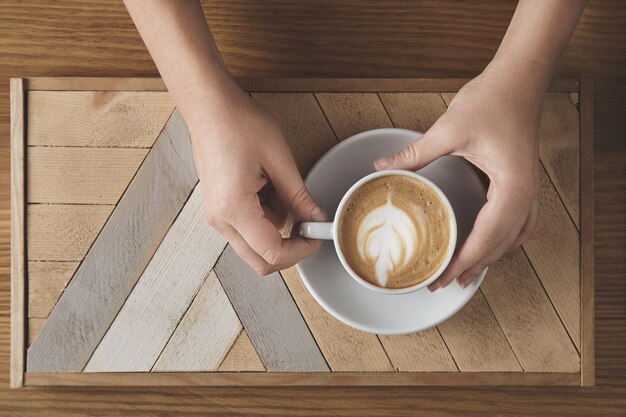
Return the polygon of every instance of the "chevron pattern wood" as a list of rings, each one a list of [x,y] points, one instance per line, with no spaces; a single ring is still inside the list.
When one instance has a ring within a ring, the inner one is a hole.
[[[295,268],[259,278],[204,220],[196,174],[186,125],[164,91],[63,91],[55,80],[54,91],[27,91],[27,135],[26,241],[28,328],[26,371],[37,381],[64,381],[76,375],[96,381],[108,372],[106,381],[122,381],[126,372],[145,373],[147,383],[180,382],[184,375],[211,375],[208,379],[189,377],[188,384],[210,381],[231,384],[276,384],[273,375],[285,375],[284,383],[312,384],[327,380],[322,375],[344,375],[341,380],[359,384],[415,383],[419,381],[446,381],[451,385],[469,380],[497,384],[529,380],[553,384],[580,383],[582,363],[590,364],[583,348],[581,315],[590,313],[581,300],[581,233],[586,229],[580,220],[581,136],[578,106],[586,97],[578,93],[579,82],[555,84],[559,91],[547,93],[541,135],[541,221],[538,229],[522,249],[507,255],[491,269],[479,292],[455,317],[425,332],[401,336],[378,336],[357,331],[337,321],[319,306],[305,288]],[[455,93],[433,90],[429,81],[398,82],[377,90],[376,81],[343,83],[339,80],[326,80],[324,90],[316,90],[314,80],[249,82],[250,94],[272,112],[282,126],[303,176],[336,143],[360,131],[382,127],[399,127],[425,131],[446,111]],[[81,85],[77,78],[67,86]],[[68,135],[57,134],[65,126]]]

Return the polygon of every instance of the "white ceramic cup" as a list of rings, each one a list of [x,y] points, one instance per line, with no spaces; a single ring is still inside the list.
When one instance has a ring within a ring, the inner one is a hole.
[[[299,232],[302,237],[313,239],[328,240],[333,240],[336,252],[342,265],[351,276],[355,280],[366,287],[375,291],[390,294],[404,294],[418,290],[428,285],[434,281],[444,272],[452,257],[455,249],[457,236],[457,227],[456,218],[452,207],[446,195],[430,180],[412,171],[400,170],[386,170],[372,173],[362,178],[350,187],[341,199],[332,222],[304,222],[300,224]],[[450,221],[450,236],[446,256],[441,266],[427,279],[412,286],[401,288],[386,288],[377,286],[360,277],[350,266],[345,257],[338,238],[339,222],[340,216],[350,196],[364,184],[376,178],[391,175],[397,175],[408,176],[424,183],[437,193],[447,209]]]

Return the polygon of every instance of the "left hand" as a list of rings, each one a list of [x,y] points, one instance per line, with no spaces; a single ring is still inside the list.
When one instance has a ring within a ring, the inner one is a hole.
[[[454,256],[446,270],[439,279],[428,286],[431,291],[448,286],[455,278],[463,288],[470,284],[483,269],[497,261],[505,252],[514,250],[526,240],[536,225],[538,217],[538,197],[539,171],[538,142],[543,95],[539,98],[524,90],[523,82],[508,73],[495,73],[488,70],[464,86],[453,99],[447,111],[421,138],[394,155],[377,160],[375,164],[377,169],[420,169],[443,155],[455,155],[462,156],[486,173],[490,179],[486,203],[481,210],[467,239]]]

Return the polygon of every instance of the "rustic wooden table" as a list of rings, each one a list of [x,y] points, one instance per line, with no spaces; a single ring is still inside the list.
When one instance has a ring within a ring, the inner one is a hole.
[[[198,387],[103,389],[57,388],[8,389],[9,315],[9,123],[8,76],[153,76],[158,74],[120,2],[59,2],[46,7],[30,2],[16,4],[6,1],[0,5],[0,182],[0,332],[2,339],[0,347],[0,415],[86,415],[90,414],[159,415],[196,415],[242,413],[260,415],[358,414],[363,415],[415,414],[420,410],[429,415],[538,415],[623,415],[626,408],[626,307],[626,258],[626,149],[624,145],[626,91],[624,73],[626,66],[626,6],[617,1],[591,1],[559,67],[558,76],[590,76],[595,78],[596,286],[596,386],[592,388],[557,387],[447,388],[202,388]],[[287,6],[276,1],[258,2],[244,0],[223,4],[208,2],[204,7],[227,63],[237,76],[308,77],[467,77],[476,74],[492,56],[515,6],[514,2],[486,2],[480,5],[411,4],[386,2],[328,2],[303,2]]]

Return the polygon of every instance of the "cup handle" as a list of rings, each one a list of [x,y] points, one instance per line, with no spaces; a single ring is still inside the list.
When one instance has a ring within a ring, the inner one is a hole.
[[[333,240],[333,222],[302,222],[299,227],[299,233],[301,237],[312,239],[325,240]]]

